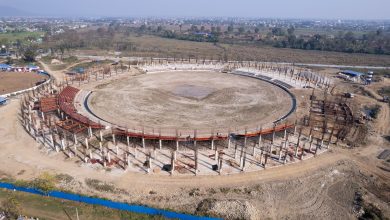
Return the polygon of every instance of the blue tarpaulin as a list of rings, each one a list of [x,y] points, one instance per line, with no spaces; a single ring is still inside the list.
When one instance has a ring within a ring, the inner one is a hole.
[[[341,73],[352,77],[359,77],[366,74],[363,73],[350,70],[344,70],[342,71],[341,72]]]
[[[10,65],[6,64],[1,64],[0,62],[0,69],[9,69],[12,67]]]
[[[7,99],[3,97],[0,97],[0,105],[4,105],[7,101]]]

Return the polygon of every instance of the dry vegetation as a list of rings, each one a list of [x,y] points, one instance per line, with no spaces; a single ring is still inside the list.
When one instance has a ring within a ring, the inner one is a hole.
[[[179,58],[184,57],[216,59],[243,60],[254,60],[278,62],[307,63],[354,65],[365,65],[390,66],[390,55],[353,54],[336,52],[310,51],[294,49],[285,49],[266,46],[240,45],[199,42],[186,41],[173,39],[169,39],[146,35],[140,36],[131,35],[131,36],[123,38],[132,43],[132,50],[122,51],[121,56],[170,57],[174,57]],[[82,54],[97,55],[108,55],[107,50],[93,49],[85,49],[78,52]]]

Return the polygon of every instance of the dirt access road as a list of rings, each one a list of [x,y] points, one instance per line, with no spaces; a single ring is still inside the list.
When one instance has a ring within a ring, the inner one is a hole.
[[[285,218],[296,219],[354,219],[353,208],[354,197],[356,192],[361,192],[366,203],[373,204],[382,210],[384,216],[389,217],[390,191],[390,173],[378,166],[382,162],[375,157],[384,149],[390,149],[389,143],[384,140],[381,134],[373,132],[366,146],[353,149],[347,149],[342,146],[331,146],[331,151],[309,160],[289,165],[257,172],[226,176],[165,176],[131,173],[116,169],[99,169],[81,162],[71,163],[61,154],[53,153],[35,142],[24,130],[18,121],[19,104],[18,100],[12,100],[10,104],[0,108],[0,174],[4,177],[11,177],[19,179],[33,179],[45,172],[56,174],[67,174],[73,178],[71,181],[58,183],[61,188],[90,195],[99,196],[131,203],[145,204],[161,208],[169,208],[174,210],[200,214],[220,215],[229,219],[262,219],[266,218],[277,219]],[[94,179],[113,186],[117,190],[105,191],[92,187],[86,183],[86,179]],[[379,118],[389,117],[381,114],[389,114],[389,110],[380,112]],[[383,123],[383,127],[389,127],[389,121]]]

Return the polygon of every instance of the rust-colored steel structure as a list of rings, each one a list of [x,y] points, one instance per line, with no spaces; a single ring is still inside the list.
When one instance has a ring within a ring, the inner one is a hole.
[[[105,127],[101,125],[92,121],[86,117],[78,113],[74,105],[74,100],[76,95],[80,90],[76,88],[69,86],[67,86],[62,90],[58,96],[59,109],[62,111],[72,119],[88,127],[95,129],[101,129]]]

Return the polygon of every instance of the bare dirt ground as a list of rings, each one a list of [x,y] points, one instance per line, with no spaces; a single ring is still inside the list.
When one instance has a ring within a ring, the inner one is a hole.
[[[25,89],[30,88],[36,85],[36,83],[45,79],[47,79],[47,77],[43,75],[35,73],[36,72],[1,72],[0,70],[0,95],[9,93],[14,92]]]
[[[110,122],[130,128],[152,127],[156,128],[167,128],[173,131],[177,128],[208,130],[212,128],[239,128],[245,126],[255,126],[271,123],[288,113],[291,107],[291,99],[285,91],[267,82],[244,77],[214,72],[178,72],[168,72],[142,75],[117,79],[112,82],[96,86],[89,100],[89,107],[96,115]]]
[[[331,151],[320,155],[315,158],[290,165],[261,171],[227,176],[157,176],[106,169],[99,169],[80,163],[72,163],[61,154],[49,153],[45,148],[34,142],[32,138],[26,133],[18,121],[19,104],[17,100],[12,100],[10,104],[0,108],[0,177],[10,177],[30,180],[45,172],[70,175],[72,180],[59,183],[60,187],[80,193],[157,207],[198,214],[207,214],[224,217],[230,219],[355,219],[356,192],[361,193],[365,205],[371,205],[381,210],[384,217],[390,218],[390,172],[380,167],[385,162],[376,158],[383,149],[390,149],[390,143],[382,137],[389,134],[390,120],[381,121],[389,117],[389,105],[383,105],[387,110],[380,111],[378,118],[372,122],[368,144],[358,148],[348,149],[344,145],[336,146],[331,145]],[[107,191],[87,184],[85,179],[96,179],[115,188]],[[375,99],[361,95],[367,102],[376,103]],[[377,133],[377,127],[388,129]]]
[[[306,218],[329,219],[353,219],[353,203],[355,192],[362,192],[365,199],[379,207],[389,216],[389,173],[380,169],[375,165],[379,160],[375,158],[380,148],[386,144],[383,140],[378,139],[371,145],[356,149],[345,149],[334,146],[332,151],[321,155],[316,158],[291,165],[267,170],[261,172],[245,173],[228,176],[201,176],[197,177],[157,176],[131,173],[115,170],[102,170],[87,166],[82,163],[71,163],[60,154],[50,153],[32,141],[17,120],[18,101],[13,101],[7,106],[0,108],[0,119],[2,123],[0,129],[1,145],[0,157],[1,163],[0,170],[4,177],[10,176],[20,179],[32,179],[44,172],[68,174],[74,178],[71,182],[64,183],[60,186],[77,192],[106,197],[113,199],[200,214],[205,213],[224,216],[233,219],[238,218],[251,219],[268,218],[277,219],[284,218],[299,219]],[[115,186],[117,190],[109,192],[94,189],[84,183],[87,178],[95,179]],[[210,200],[211,204],[206,203]]]

